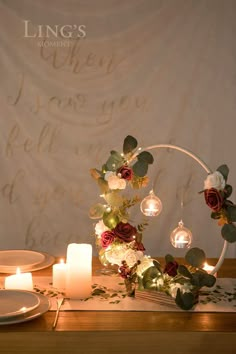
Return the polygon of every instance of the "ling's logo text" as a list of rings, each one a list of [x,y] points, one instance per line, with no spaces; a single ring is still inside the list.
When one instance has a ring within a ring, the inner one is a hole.
[[[86,37],[86,26],[81,24],[81,25],[72,24],[58,25],[60,24],[52,25],[39,24],[35,26],[28,20],[24,20],[24,37],[27,38],[38,38],[43,39],[41,38],[48,39],[53,37],[56,38],[73,39],[82,38]]]

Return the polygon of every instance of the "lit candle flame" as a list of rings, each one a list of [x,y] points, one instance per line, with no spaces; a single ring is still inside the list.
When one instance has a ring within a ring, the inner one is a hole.
[[[21,272],[20,267],[17,267],[16,272],[16,274],[20,274]]]

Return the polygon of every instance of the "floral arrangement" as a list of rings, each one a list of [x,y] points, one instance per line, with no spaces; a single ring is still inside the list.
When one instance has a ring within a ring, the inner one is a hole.
[[[170,254],[166,255],[164,268],[161,267],[160,263],[156,260],[146,256],[145,255],[141,263],[139,260],[133,267],[128,267],[125,261],[119,269],[121,275],[124,279],[129,295],[134,295],[137,282],[138,284],[138,290],[150,290],[162,292],[173,298],[177,306],[185,310],[190,310],[198,301],[199,290],[204,286],[211,287],[215,284],[216,278],[212,275],[209,274],[202,268],[206,260],[206,257],[204,251],[198,248],[192,248],[186,253],[185,258],[188,266],[180,264]]]
[[[101,197],[105,200],[105,204],[99,203],[92,206],[89,213],[92,219],[100,219],[95,226],[95,232],[96,244],[99,249],[99,256],[101,263],[105,265],[112,264],[121,265],[122,261],[126,261],[129,266],[133,266],[138,260],[142,259],[145,248],[142,242],[142,232],[147,225],[146,220],[137,225],[133,225],[130,220],[129,209],[139,202],[140,198],[137,195],[131,198],[127,198],[123,193],[126,188],[130,187],[135,190],[142,188],[148,184],[148,180],[147,173],[149,165],[153,163],[153,157],[148,151],[143,151],[139,153],[137,148],[138,142],[133,136],[127,136],[124,141],[122,153],[112,150],[109,157],[101,169],[91,169],[91,176],[96,180],[101,192]]]
[[[227,241],[231,243],[236,242],[236,227],[234,223],[232,223],[236,221],[236,206],[233,202],[228,199],[232,193],[232,186],[227,183],[228,176],[229,170],[227,165],[222,165],[213,173],[208,175],[204,183],[204,193],[206,204],[212,209],[211,218],[219,220],[218,221],[219,226],[222,226],[221,233],[223,238]]]
[[[187,310],[191,309],[197,301],[199,291],[203,286],[212,287],[215,282],[215,277],[209,274],[202,268],[206,258],[204,251],[198,248],[193,248],[188,251],[185,257],[188,266],[180,264],[170,255],[165,256],[166,265],[163,269],[158,261],[144,255],[145,248],[142,242],[142,233],[147,225],[147,220],[143,220],[139,225],[133,225],[130,219],[129,209],[141,201],[137,195],[129,199],[123,193],[126,188],[130,187],[135,190],[145,187],[148,183],[147,173],[149,165],[153,163],[153,156],[147,151],[139,152],[137,140],[131,136],[127,136],[124,141],[122,153],[112,150],[105,164],[99,169],[91,169],[91,176],[96,180],[101,192],[101,196],[106,203],[97,203],[90,208],[90,218],[100,220],[95,223],[95,232],[96,244],[99,249],[99,256],[101,263],[105,265],[114,264],[118,266],[118,270],[125,283],[128,294],[133,296],[138,283],[138,290],[153,290],[162,292],[172,297],[177,305],[181,308]],[[236,227],[233,222],[236,221],[236,206],[228,199],[232,192],[232,188],[227,182],[229,170],[226,165],[222,165],[213,173],[208,175],[204,183],[204,194],[206,203],[212,210],[211,217],[218,220],[218,224],[222,227],[221,234],[227,242],[236,242]]]

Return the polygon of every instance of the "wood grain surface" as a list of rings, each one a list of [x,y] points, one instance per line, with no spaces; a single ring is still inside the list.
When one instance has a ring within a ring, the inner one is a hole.
[[[51,310],[39,318],[30,322],[0,327],[0,353],[49,353],[142,353],[187,353],[235,353],[236,343],[236,313],[229,313],[155,312],[138,312],[86,311],[62,311],[59,316],[58,324],[54,331],[52,328],[55,312]],[[218,273],[218,277],[236,277],[236,259],[226,259]],[[34,276],[51,275],[51,267],[34,273]],[[93,272],[101,267],[96,257],[93,261]],[[211,259],[208,263],[213,263],[217,260]]]

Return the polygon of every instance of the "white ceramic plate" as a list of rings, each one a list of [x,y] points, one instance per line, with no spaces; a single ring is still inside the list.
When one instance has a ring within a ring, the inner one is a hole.
[[[37,293],[37,295],[39,299],[40,302],[38,307],[33,310],[26,313],[22,315],[20,315],[13,317],[2,319],[0,319],[0,325],[4,325],[15,324],[29,321],[39,317],[48,311],[50,307],[50,303],[49,299],[45,296],[41,294]]]
[[[16,316],[24,314],[38,307],[40,303],[39,297],[36,294],[29,292],[21,290],[0,290],[0,319],[10,318]]]
[[[52,256],[46,253],[43,253],[43,252],[39,254],[42,254],[43,256],[43,261],[40,263],[30,266],[26,266],[23,268],[20,267],[21,271],[24,272],[30,272],[40,270],[48,267],[52,265],[55,261],[55,257]],[[12,268],[6,267],[1,267],[0,265],[0,273],[16,274],[16,267]]]
[[[0,252],[0,268],[1,270],[5,270],[7,272],[16,272],[16,268],[19,267],[23,271],[30,267],[32,267],[43,262],[45,257],[42,253],[34,251],[28,250],[3,250],[1,251]]]

